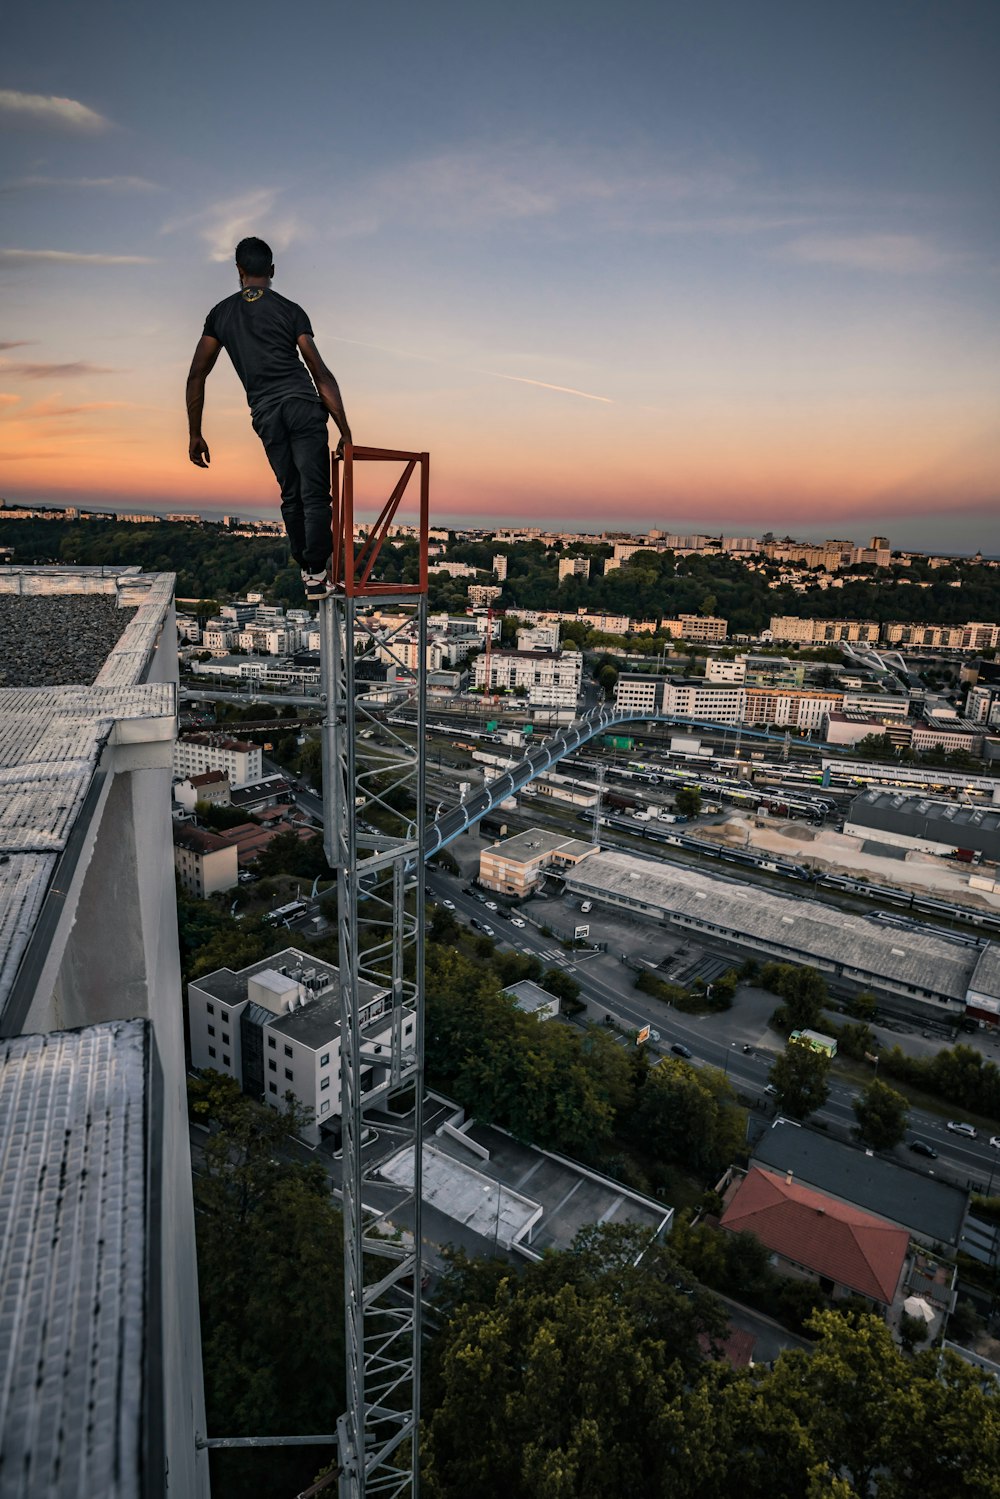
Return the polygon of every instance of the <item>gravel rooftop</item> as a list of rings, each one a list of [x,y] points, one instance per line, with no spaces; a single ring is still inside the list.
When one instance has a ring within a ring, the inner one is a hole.
[[[0,596],[0,687],[30,687],[64,685],[92,685],[108,656],[137,612],[134,608],[118,608],[114,599],[99,595],[82,594],[61,596]]]

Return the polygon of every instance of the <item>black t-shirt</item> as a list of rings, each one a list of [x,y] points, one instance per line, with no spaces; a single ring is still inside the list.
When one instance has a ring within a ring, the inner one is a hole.
[[[220,342],[226,350],[245,389],[253,418],[265,414],[289,397],[301,397],[319,402],[314,384],[298,353],[297,340],[301,334],[313,335],[310,320],[301,307],[269,288],[248,287],[217,304],[207,316],[203,332]]]

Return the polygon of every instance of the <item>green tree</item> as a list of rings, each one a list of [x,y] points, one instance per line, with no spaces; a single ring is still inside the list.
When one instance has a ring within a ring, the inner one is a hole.
[[[828,999],[828,991],[825,979],[814,967],[769,963],[764,965],[761,974],[761,985],[778,994],[784,1002],[774,1013],[773,1023],[786,1030],[816,1028],[821,1020],[823,1009]]]
[[[889,1150],[904,1139],[909,1113],[908,1101],[903,1095],[880,1081],[876,1077],[854,1098],[852,1106],[858,1122],[857,1127],[860,1138],[875,1150]]]
[[[803,1119],[823,1106],[828,1096],[829,1058],[801,1042],[789,1042],[771,1066],[768,1082],[777,1090],[777,1102],[780,1110],[796,1119]]]
[[[728,1082],[715,1070],[693,1068],[684,1061],[670,1057],[653,1068],[643,1084],[629,1122],[630,1132],[643,1152],[675,1162],[702,1178],[714,1177],[742,1147],[744,1121]]]
[[[700,789],[694,787],[681,787],[674,793],[674,804],[677,811],[680,815],[691,818],[698,816],[701,810],[702,800]]]
[[[194,1182],[204,1369],[209,1432],[220,1435],[276,1435],[333,1431],[345,1398],[343,1366],[342,1224],[321,1165],[287,1159],[285,1153],[302,1120],[293,1105],[282,1113],[245,1097],[234,1080],[210,1074],[189,1084],[191,1116],[210,1130],[201,1140]],[[316,1450],[274,1449],[249,1453],[212,1453],[212,1487],[238,1499],[254,1499],[262,1493],[294,1493],[303,1487],[316,1468]]]

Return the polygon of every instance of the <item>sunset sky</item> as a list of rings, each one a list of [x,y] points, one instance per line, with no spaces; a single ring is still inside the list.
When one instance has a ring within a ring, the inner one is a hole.
[[[208,474],[189,465],[182,385],[207,309],[236,288],[232,247],[247,232],[269,240],[277,257],[276,287],[310,312],[319,348],[340,379],[356,442],[431,451],[434,519],[849,536],[887,533],[895,544],[999,552],[1000,7],[995,0],[602,0],[337,4],[330,0],[215,7],[183,0],[158,10],[105,0],[74,8],[40,0],[7,21],[0,76],[0,493],[8,499],[276,515],[276,488],[225,355],[209,382],[204,429],[214,459]]]

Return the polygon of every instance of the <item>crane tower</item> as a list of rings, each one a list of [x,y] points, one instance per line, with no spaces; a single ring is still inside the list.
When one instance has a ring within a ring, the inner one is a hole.
[[[418,1495],[417,1447],[420,1391],[421,1185],[423,1063],[424,875],[426,661],[429,455],[345,445],[343,468],[333,459],[332,594],[320,606],[322,685],[325,698],[323,737],[324,846],[328,863],[336,870],[341,1017],[341,1088],[347,1408],[337,1425],[341,1499]],[[417,501],[418,562],[414,581],[383,581],[382,550],[400,505],[412,495]],[[355,535],[355,483],[391,473],[394,486],[372,523]],[[402,687],[377,681],[395,666]]]

